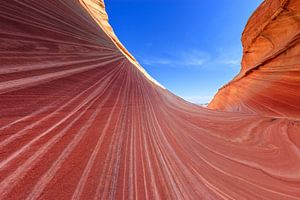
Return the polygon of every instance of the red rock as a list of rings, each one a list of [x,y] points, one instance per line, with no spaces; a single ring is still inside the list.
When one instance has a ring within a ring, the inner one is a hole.
[[[299,43],[300,33],[300,23],[299,19],[300,9],[300,1],[296,0],[268,0],[263,2],[251,17],[247,24],[242,37],[244,52],[241,71],[232,81],[219,90],[212,102],[209,105],[210,108],[230,111],[240,111],[254,113],[259,113],[263,115],[288,117],[293,118],[299,118],[300,114],[300,94],[299,90],[300,82],[300,70],[299,61],[300,47]]]
[[[108,23],[103,2],[99,0],[31,1],[3,0],[0,7],[0,199],[273,199],[300,199],[299,108],[299,44],[299,2],[295,0],[285,1],[265,1],[250,19],[243,36],[245,52],[242,71],[236,78],[217,94],[210,107],[234,112],[209,110],[187,102],[169,92],[152,79],[118,40]],[[274,42],[271,48],[266,40]]]

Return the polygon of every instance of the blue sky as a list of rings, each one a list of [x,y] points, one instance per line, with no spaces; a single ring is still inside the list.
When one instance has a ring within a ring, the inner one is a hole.
[[[105,1],[110,23],[119,39],[129,51],[149,73],[154,78],[169,90],[177,95],[195,103],[208,103],[218,89],[233,78],[239,72],[242,53],[242,48],[240,40],[242,32],[249,17],[262,1],[260,0],[243,1],[239,0],[107,0]]]

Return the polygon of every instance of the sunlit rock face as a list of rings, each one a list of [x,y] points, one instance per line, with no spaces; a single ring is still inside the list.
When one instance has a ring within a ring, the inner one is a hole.
[[[148,75],[118,40],[108,23],[103,1],[98,0],[2,0],[0,6],[0,187],[0,199],[188,199],[300,199],[300,173],[299,70],[299,0],[282,1],[265,1],[251,18],[244,32],[243,41],[245,51],[242,70],[236,79],[218,93],[210,107],[234,112],[210,110],[187,102],[167,91]]]
[[[277,116],[296,118],[300,117],[300,59],[300,0],[266,0],[261,5],[250,18],[242,36],[242,41],[244,49],[244,53],[242,61],[242,68],[238,76],[225,86],[221,88],[209,106],[210,108],[231,111],[238,111],[254,113],[259,113],[264,115]]]

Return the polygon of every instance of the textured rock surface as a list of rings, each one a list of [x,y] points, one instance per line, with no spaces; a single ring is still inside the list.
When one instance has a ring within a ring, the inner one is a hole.
[[[218,93],[210,104],[209,108],[231,111],[241,111],[255,113],[260,113],[265,115],[298,118],[300,115],[300,57],[300,0],[267,0],[259,7],[249,20],[242,37],[244,52],[241,72],[228,84],[220,89]]]
[[[59,1],[37,0],[3,0],[0,5],[0,187],[0,199],[271,199],[300,199],[300,172],[299,71],[299,47],[297,41],[299,26],[299,1],[293,0],[286,2],[266,1],[250,20],[243,36],[245,52],[262,51],[269,53],[246,53],[243,60],[243,69],[239,76],[218,94],[210,106],[214,108],[244,112],[227,112],[210,110],[185,102],[158,85],[139,65],[120,43],[109,26],[103,3],[98,0],[69,0]],[[282,4],[284,9],[273,20],[269,18]],[[269,39],[259,39],[263,30]],[[268,47],[267,40],[274,45]]]

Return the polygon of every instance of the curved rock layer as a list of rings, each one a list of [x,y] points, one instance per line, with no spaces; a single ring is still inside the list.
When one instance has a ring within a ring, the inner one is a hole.
[[[209,106],[210,108],[231,111],[238,111],[263,114],[263,115],[299,118],[300,112],[300,11],[300,0],[268,0],[261,4],[261,5],[251,17],[246,27],[242,37],[242,41],[244,49],[244,53],[242,61],[242,68],[239,74],[228,84],[221,88]]]
[[[258,66],[262,59],[260,54],[245,53],[243,64],[244,75],[230,84],[217,95],[211,106],[228,110],[241,110],[246,112],[228,112],[209,110],[184,101],[161,87],[146,73],[120,43],[108,24],[103,2],[99,0],[66,0],[62,1],[36,0],[2,0],[0,6],[0,187],[0,199],[185,199],[300,199],[300,168],[299,75],[297,38],[299,26],[294,26],[299,16],[299,1],[293,0],[282,4],[267,0],[252,17],[244,34],[244,44],[247,52],[269,49],[264,63]],[[283,9],[273,20],[269,20],[269,14],[283,4]],[[263,29],[273,36],[263,37],[256,24],[265,24]],[[275,46],[269,47],[269,42]]]

